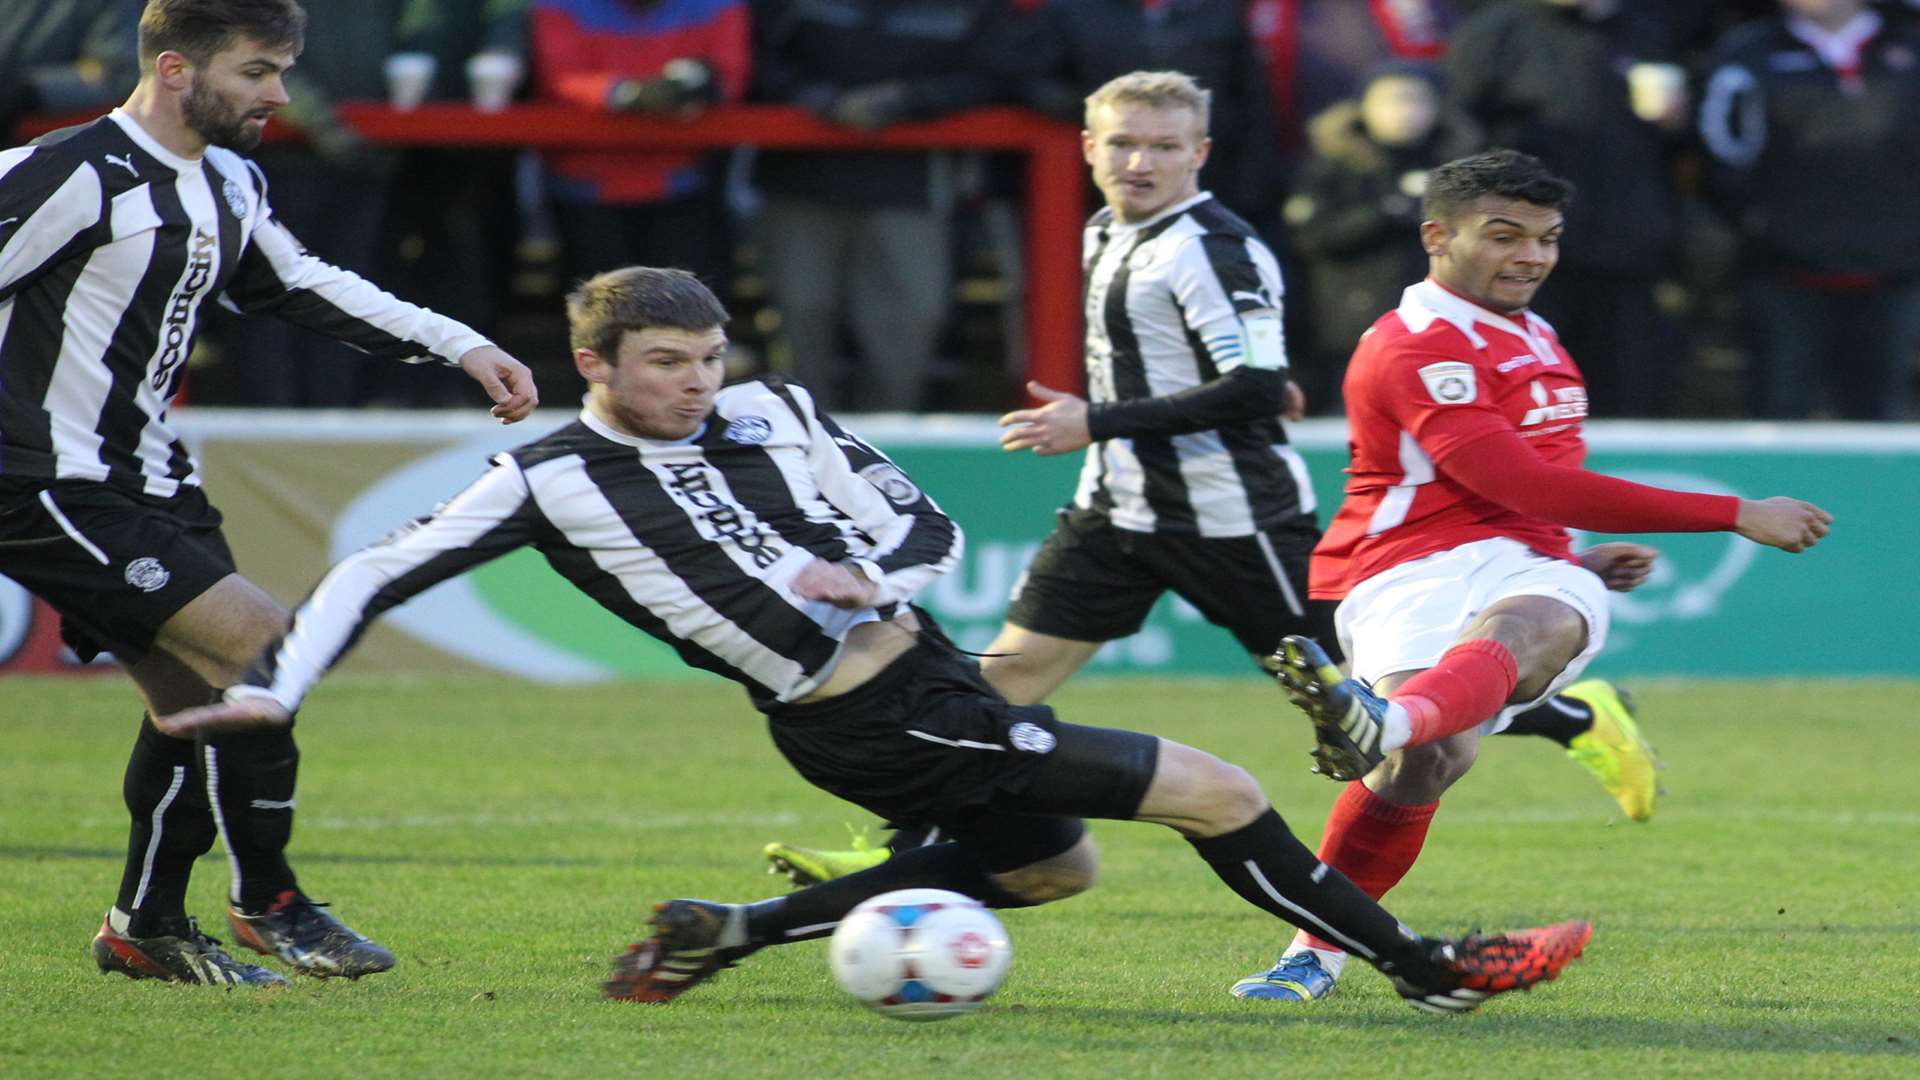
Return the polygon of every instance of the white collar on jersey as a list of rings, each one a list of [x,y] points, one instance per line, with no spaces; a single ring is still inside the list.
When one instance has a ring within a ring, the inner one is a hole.
[[[1146,228],[1175,215],[1182,213],[1201,202],[1211,198],[1210,192],[1202,190],[1192,197],[1168,207],[1152,217],[1138,222],[1123,222],[1115,218],[1108,223],[1106,227],[1110,232],[1132,232]]]
[[[1862,10],[1845,25],[1830,33],[1810,19],[1799,16],[1790,17],[1786,23],[1788,31],[1810,47],[1828,67],[1839,71],[1858,70],[1860,48],[1880,30],[1882,23],[1879,15],[1871,10]]]
[[[1425,311],[1444,320],[1462,330],[1477,348],[1485,346],[1486,342],[1472,327],[1475,322],[1484,323],[1530,340],[1546,327],[1544,321],[1527,309],[1521,309],[1521,322],[1512,316],[1493,311],[1460,296],[1428,278],[1405,289],[1400,309],[1404,321],[1408,321],[1409,308]],[[1409,326],[1416,331],[1425,327]]]
[[[191,172],[200,169],[200,161],[185,158],[167,149],[148,133],[131,115],[121,108],[114,108],[107,117],[117,124],[142,150],[177,172]]]
[[[595,433],[611,441],[624,445],[641,449],[657,449],[689,445],[697,441],[707,430],[708,421],[703,421],[697,430],[685,438],[674,440],[655,440],[625,434],[613,428],[595,415],[589,407],[583,407],[580,414],[581,421]]]

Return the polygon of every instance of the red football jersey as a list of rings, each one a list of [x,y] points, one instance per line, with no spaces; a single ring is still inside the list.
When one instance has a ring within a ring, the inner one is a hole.
[[[1578,468],[1586,456],[1582,428],[1588,405],[1583,377],[1546,322],[1529,311],[1504,316],[1449,291],[1430,278],[1405,290],[1400,307],[1382,317],[1363,335],[1350,362],[1343,386],[1349,422],[1350,460],[1345,500],[1312,556],[1310,595],[1339,600],[1364,580],[1395,565],[1478,540],[1506,536],[1550,557],[1571,559],[1569,533],[1558,524],[1512,511],[1478,496],[1446,476],[1447,455],[1485,435],[1502,430],[1517,431],[1547,462]]]

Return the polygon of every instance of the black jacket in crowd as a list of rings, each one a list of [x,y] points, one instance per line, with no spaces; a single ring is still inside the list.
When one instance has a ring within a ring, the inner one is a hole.
[[[1388,147],[1370,138],[1360,120],[1357,101],[1340,102],[1314,119],[1307,130],[1312,153],[1302,166],[1292,195],[1285,204],[1284,217],[1295,253],[1307,269],[1306,296],[1310,311],[1315,365],[1343,364],[1359,337],[1378,317],[1398,305],[1402,290],[1426,276],[1429,262],[1419,238],[1425,172],[1434,166],[1478,151],[1483,143],[1477,126],[1458,112],[1445,112],[1425,141],[1410,146]]]
[[[1570,8],[1529,0],[1482,9],[1459,26],[1450,41],[1448,68],[1453,99],[1484,128],[1489,146],[1515,149],[1538,156],[1550,169],[1576,184],[1577,192],[1566,214],[1567,243],[1561,263],[1569,268],[1629,277],[1656,277],[1671,256],[1680,221],[1670,166],[1677,142],[1632,114],[1624,71],[1635,60],[1671,61],[1673,52],[1647,32],[1665,26],[1664,20],[1643,18],[1639,9],[1651,0],[1630,0],[1615,16],[1592,22]]]
[[[880,89],[871,118],[881,123],[932,118],[988,104],[1003,96],[987,53],[999,39],[1007,9],[1004,0],[755,0],[751,7],[755,26],[755,100],[799,105],[828,118],[849,93]],[[764,194],[850,208],[891,207],[929,209],[944,199],[933,154],[887,151],[883,152],[766,152],[759,157],[754,178]]]
[[[1722,38],[1701,94],[1700,133],[1712,160],[1710,190],[1744,237],[1752,268],[1768,266],[1819,273],[1866,273],[1906,279],[1920,274],[1920,22],[1894,8],[1881,7],[1882,30],[1864,46],[1858,83],[1850,86],[1777,18],[1743,25]]]

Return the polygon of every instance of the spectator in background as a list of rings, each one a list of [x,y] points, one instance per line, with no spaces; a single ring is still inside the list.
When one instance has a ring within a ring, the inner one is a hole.
[[[517,217],[514,182],[516,165],[525,157],[529,171],[538,172],[532,153],[503,147],[467,148],[403,148],[395,170],[406,182],[392,186],[382,261],[387,264],[383,279],[397,292],[493,336],[500,331],[520,230],[509,226]],[[528,50],[527,0],[406,0],[394,44],[397,55],[425,58],[432,73],[423,96],[428,101],[470,101],[474,97],[466,69],[475,56],[501,56],[525,67]],[[410,407],[460,405],[469,392],[458,377],[438,369],[405,372],[406,383],[388,379],[381,395],[386,402]],[[389,82],[389,91],[409,89]]]
[[[1802,419],[1823,403],[1847,419],[1900,419],[1912,409],[1915,359],[1920,343],[1920,157],[1920,30],[1903,8],[1870,9],[1863,0],[1782,0],[1780,15],[1731,30],[1720,43],[1704,90],[1699,123],[1712,163],[1711,190],[1736,224],[1744,245],[1742,305],[1750,341],[1752,407],[1757,416]]]
[[[591,109],[687,118],[712,105],[740,100],[749,81],[749,21],[746,0],[534,0],[530,9],[534,85],[540,97]],[[732,248],[718,168],[698,151],[617,150],[552,151],[543,156],[568,275],[575,280],[636,262],[687,269],[722,297],[728,296],[732,275]]]
[[[1017,20],[1000,62],[1013,65],[1017,99],[1055,118],[1077,124],[1083,121],[1085,97],[1118,76],[1135,71],[1179,71],[1189,76],[1211,93],[1213,129],[1229,135],[1215,143],[1202,182],[1222,203],[1268,233],[1281,192],[1274,141],[1265,135],[1272,127],[1266,70],[1249,34],[1244,0],[1043,0]]]
[[[143,5],[141,0],[16,0],[0,5],[0,144],[14,145],[13,128],[21,117],[34,113],[57,114],[106,109],[128,94],[140,75],[135,59],[135,37]]]
[[[759,157],[754,178],[765,199],[761,215],[762,265],[791,353],[791,370],[826,408],[916,410],[951,301],[950,226],[955,194],[954,156],[941,152],[766,152]],[[1004,24],[1004,0],[763,0],[755,5],[757,98],[797,105],[831,122],[871,132],[901,121],[929,118],[987,104],[999,95],[988,41]],[[839,345],[842,319],[853,332],[863,363],[856,384]]]
[[[1512,148],[1538,157],[1577,188],[1566,213],[1567,251],[1534,308],[1552,323],[1561,341],[1580,361],[1592,390],[1591,411],[1600,416],[1654,416],[1669,412],[1674,362],[1686,352],[1656,308],[1655,287],[1672,265],[1680,218],[1671,169],[1688,118],[1683,76],[1670,62],[1676,58],[1663,0],[1524,0],[1481,10],[1461,24],[1451,39],[1449,66],[1454,100],[1486,130],[1489,145]]]
[[[1394,308],[1407,283],[1425,277],[1428,258],[1417,239],[1428,168],[1480,149],[1481,133],[1465,115],[1445,108],[1435,68],[1415,62],[1395,61],[1377,68],[1357,99],[1339,102],[1315,118],[1308,130],[1313,152],[1304,164],[1283,214],[1293,246],[1307,270],[1312,308],[1308,361],[1291,370],[1312,409],[1335,412],[1345,364],[1359,338],[1382,311]]]
[[[1245,7],[1250,31],[1266,68],[1274,128],[1283,160],[1290,169],[1304,155],[1306,122],[1336,103],[1357,97],[1370,71],[1391,60],[1433,62],[1445,55],[1447,33],[1457,21],[1458,0],[1249,0]]]
[[[305,137],[303,142],[265,143],[250,155],[266,176],[276,216],[328,262],[363,276],[372,276],[381,250],[388,195],[396,160],[394,152],[372,146],[337,117],[335,102],[385,99],[384,60],[393,50],[403,0],[364,0],[332,9],[308,27],[304,50],[284,79],[292,102],[276,118]],[[373,358],[339,341],[276,319],[247,315],[219,332],[225,396],[258,406],[346,407],[361,404],[388,383],[405,384],[408,376],[375,371]]]

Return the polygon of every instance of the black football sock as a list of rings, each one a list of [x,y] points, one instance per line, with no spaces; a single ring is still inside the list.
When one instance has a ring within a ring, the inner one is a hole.
[[[830,934],[843,916],[867,898],[891,891],[910,888],[939,888],[970,896],[993,908],[1033,906],[1000,888],[971,850],[956,843],[939,843],[902,851],[873,868],[801,889],[788,895],[747,905],[746,937],[756,946],[819,938]]]
[[[1431,964],[1419,936],[1403,925],[1339,871],[1323,863],[1292,834],[1276,811],[1270,808],[1252,823],[1221,836],[1188,840],[1219,877],[1242,898],[1301,929],[1335,943],[1378,967],[1412,975],[1423,971]]]
[[[1509,725],[1499,734],[1512,735],[1536,735],[1550,739],[1564,746],[1569,746],[1574,738],[1591,730],[1594,720],[1593,709],[1585,702],[1562,695],[1556,695],[1535,706],[1514,716]]]
[[[285,847],[290,839],[299,753],[290,730],[221,735],[201,740],[199,745],[204,783],[217,811],[217,820],[232,863],[234,879],[229,898],[246,913],[266,912],[282,895],[299,887],[285,857]]]
[[[181,936],[186,933],[185,897],[193,862],[211,848],[216,832],[205,794],[196,781],[194,742],[165,736],[145,714],[123,778],[123,798],[132,818],[126,865],[115,906],[130,917],[125,933],[132,937]]]

